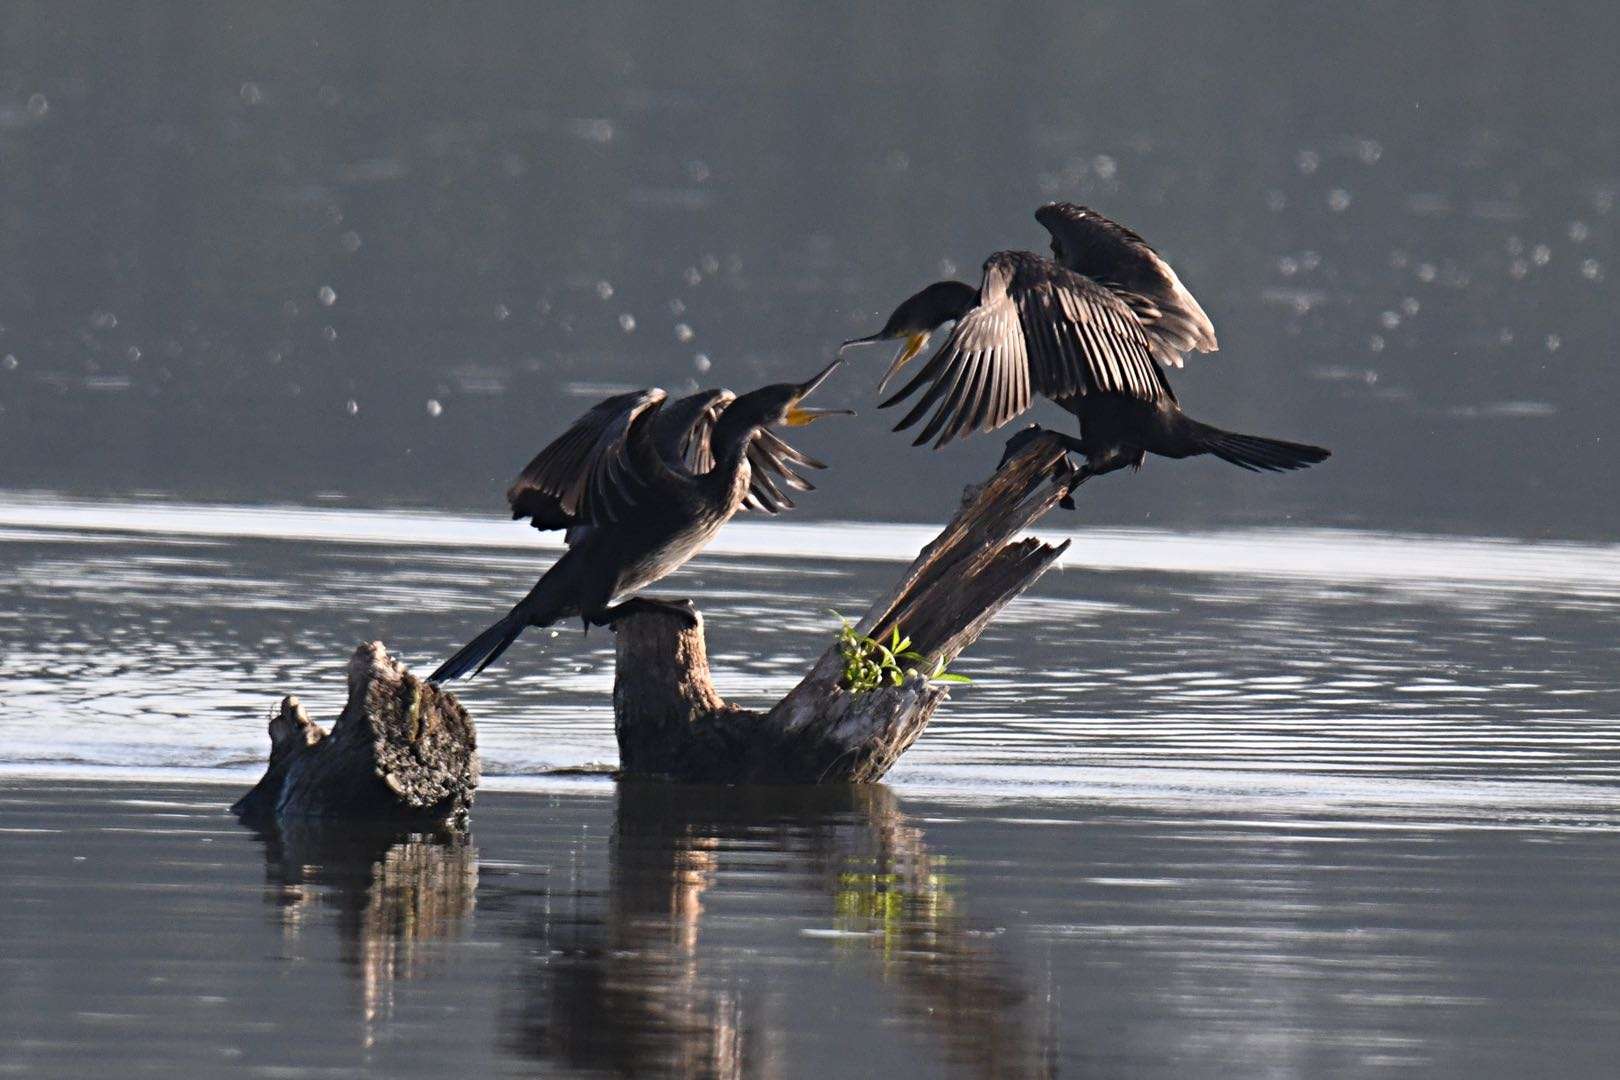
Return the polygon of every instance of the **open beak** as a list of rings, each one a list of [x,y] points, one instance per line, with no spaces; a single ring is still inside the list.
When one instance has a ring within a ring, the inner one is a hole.
[[[836,357],[829,365],[801,386],[793,405],[788,410],[781,422],[788,426],[803,426],[828,415],[855,415],[853,410],[837,409],[804,408],[799,404],[819,387],[843,361]]]
[[[878,392],[881,393],[896,374],[917,356],[926,346],[931,335],[927,332],[919,332],[908,335],[903,346],[897,354],[879,384]]]

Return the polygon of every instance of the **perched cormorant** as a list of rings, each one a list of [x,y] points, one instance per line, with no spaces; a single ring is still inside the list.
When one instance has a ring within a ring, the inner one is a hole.
[[[528,625],[542,627],[577,614],[589,624],[604,625],[637,607],[662,606],[659,601],[633,597],[613,605],[614,598],[637,591],[671,573],[697,554],[738,510],[750,506],[772,512],[792,505],[769,474],[802,491],[810,486],[791,466],[822,467],[769,432],[768,425],[800,426],[841,410],[806,408],[800,404],[838,366],[837,360],[803,384],[774,384],[737,397],[726,391],[709,391],[665,405],[667,394],[656,388],[618,395],[598,404],[536,456],[507,494],[515,518],[528,517],[538,529],[566,528],[568,549],[519,603],[428,676],[435,683],[481,671],[501,655]]]
[[[1169,266],[1138,234],[1089,209],[1064,202],[1040,208],[1034,216],[1051,234],[1052,260],[1027,252],[999,251],[987,259],[979,288],[954,280],[932,284],[900,304],[879,333],[845,342],[842,347],[900,338],[906,340],[884,377],[880,390],[924,348],[932,331],[954,320],[948,339],[912,379],[879,407],[889,407],[928,387],[894,430],[906,430],[934,409],[914,445],[934,439],[936,448],[955,438],[1000,427],[1029,408],[1033,392],[1047,397],[1079,419],[1081,438],[1063,437],[1069,447],[1087,458],[1073,483],[1129,465],[1140,467],[1147,453],[1177,458],[1209,453],[1248,470],[1294,470],[1326,459],[1330,451],[1314,446],[1233,433],[1197,421],[1184,414],[1166,378],[1164,365],[1181,366],[1185,351],[1214,351],[1218,344],[1209,318]]]

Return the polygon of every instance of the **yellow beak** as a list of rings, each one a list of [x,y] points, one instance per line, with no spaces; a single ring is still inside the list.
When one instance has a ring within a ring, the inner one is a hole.
[[[920,353],[927,345],[930,335],[927,331],[910,334],[907,338],[904,345],[895,357],[879,385],[878,390],[880,394],[896,374]]]

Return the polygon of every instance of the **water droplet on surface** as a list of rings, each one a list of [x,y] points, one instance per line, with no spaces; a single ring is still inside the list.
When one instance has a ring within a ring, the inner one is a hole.
[[[339,243],[343,250],[351,254],[356,252],[362,247],[362,238],[355,230],[349,230],[340,235]]]
[[[503,303],[495,304],[493,311],[494,318],[498,321],[505,321],[510,318],[511,312],[508,306]]]
[[[1516,280],[1522,280],[1528,275],[1530,267],[1529,263],[1521,258],[1513,260],[1510,264],[1509,269],[1510,276]]]
[[[1383,150],[1381,144],[1372,139],[1360,139],[1357,144],[1357,156],[1364,165],[1374,165],[1380,160]]]
[[[1514,340],[1514,332],[1509,328],[1503,327],[1498,334],[1498,343],[1504,346],[1511,345]]]
[[[1583,260],[1581,267],[1582,276],[1589,280],[1597,281],[1602,279],[1603,273],[1601,265],[1598,260],[1591,258]]]
[[[712,362],[707,354],[703,353],[699,353],[694,356],[693,363],[696,370],[700,373],[706,373],[712,368]]]
[[[704,274],[711,276],[719,272],[720,267],[720,261],[717,256],[710,254],[706,254],[700,260],[699,264]]]
[[[668,308],[672,315],[677,316],[683,315],[687,307],[681,299],[671,299],[668,304]]]
[[[328,325],[322,328],[321,335],[328,343],[336,342],[338,338],[338,332],[335,327]]]
[[[242,83],[239,89],[239,95],[244,104],[252,107],[262,103],[264,99],[262,88],[252,81]]]
[[[1099,178],[1106,181],[1114,178],[1117,172],[1117,162],[1110,155],[1097,155],[1092,162],[1093,169]]]
[[[1562,343],[1560,335],[1556,334],[1548,334],[1545,339],[1545,346],[1548,352],[1554,352],[1558,351]]]
[[[0,361],[0,368],[9,371],[17,370],[19,362],[16,356],[8,353]]]
[[[1567,229],[1567,234],[1570,240],[1576,243],[1580,243],[1584,242],[1588,239],[1590,230],[1588,226],[1582,221],[1577,220],[1571,222]]]
[[[50,105],[45,95],[41,93],[33,93],[27,101],[27,111],[36,118],[43,118],[49,111]]]
[[[1370,336],[1368,343],[1369,348],[1373,353],[1382,352],[1386,346],[1386,342],[1382,335],[1375,334]]]
[[[597,281],[595,288],[596,293],[601,300],[605,301],[611,298],[614,294],[614,289],[611,283],[605,280]]]
[[[323,285],[317,291],[316,297],[319,303],[325,307],[331,307],[337,302],[337,295],[334,289],[327,285]]]
[[[1548,264],[1552,256],[1551,248],[1545,244],[1539,244],[1532,250],[1531,257],[1534,263],[1538,266],[1544,266]]]
[[[92,313],[90,321],[93,328],[100,330],[106,330],[114,328],[119,324],[116,315],[110,311],[98,310]]]
[[[1320,154],[1312,150],[1300,150],[1296,156],[1296,165],[1300,173],[1307,175],[1315,174],[1320,165]]]
[[[138,346],[132,345],[126,350],[126,357],[131,362],[137,362],[141,360],[143,355],[142,351]]]
[[[624,333],[633,333],[636,327],[636,321],[633,315],[629,313],[621,313],[618,317],[618,325]]]
[[[428,399],[425,406],[427,415],[432,418],[436,418],[443,414],[443,405],[436,399]]]
[[[1393,330],[1399,327],[1401,322],[1401,318],[1399,314],[1392,310],[1386,310],[1380,314],[1380,324],[1387,330]]]
[[[1417,269],[1417,277],[1422,281],[1426,283],[1431,283],[1436,280],[1438,274],[1438,270],[1436,266],[1430,263],[1422,263]]]
[[[1351,194],[1344,189],[1334,189],[1328,193],[1327,201],[1330,210],[1337,213],[1345,211],[1351,204]]]
[[[703,281],[702,274],[697,267],[693,266],[686,269],[683,273],[683,280],[689,287],[695,287]]]
[[[356,416],[359,411],[359,405],[357,401],[353,399],[349,399],[345,405],[345,411],[350,416]]]
[[[1283,256],[1278,261],[1278,269],[1281,274],[1286,277],[1291,277],[1297,274],[1299,270],[1299,264],[1297,260],[1290,256]]]
[[[1300,264],[1302,268],[1307,271],[1314,271],[1320,264],[1321,258],[1320,254],[1314,251],[1305,251],[1300,257]]]
[[[1390,259],[1390,264],[1392,268],[1401,269],[1405,268],[1409,263],[1409,255],[1405,250],[1397,249],[1391,252]]]
[[[1401,308],[1404,314],[1408,317],[1415,316],[1420,310],[1420,303],[1415,297],[1408,297],[1402,300]]]
[[[674,329],[676,339],[683,344],[691,342],[694,338],[695,334],[691,327],[685,323],[678,323]]]

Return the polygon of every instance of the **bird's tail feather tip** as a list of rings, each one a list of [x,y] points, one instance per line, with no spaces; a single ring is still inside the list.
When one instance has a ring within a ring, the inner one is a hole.
[[[437,668],[426,680],[433,685],[454,680],[466,675],[477,675],[502,655],[518,637],[525,624],[508,618],[498,622],[481,633]]]
[[[1205,450],[1223,460],[1252,471],[1288,471],[1300,469],[1319,463],[1331,456],[1331,451],[1317,446],[1227,432],[1215,429],[1205,438]]]

